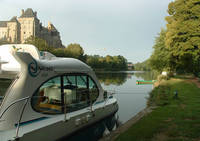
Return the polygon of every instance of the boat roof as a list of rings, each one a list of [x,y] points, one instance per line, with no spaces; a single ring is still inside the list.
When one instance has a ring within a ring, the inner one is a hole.
[[[51,60],[37,60],[43,65],[41,66],[52,67],[54,71],[59,72],[86,72],[92,71],[91,67],[90,67],[84,63],[77,59],[71,58],[57,58],[59,59]]]
[[[78,73],[85,72],[90,72],[92,71],[91,67],[90,67],[86,64],[77,59],[71,58],[58,58],[54,60],[40,60],[33,58],[30,54],[26,52],[21,52],[19,51],[14,54],[15,57],[21,65],[22,67],[27,68],[27,66],[33,65],[31,67],[31,68],[34,67],[33,69],[36,70],[39,68],[41,70],[49,72],[53,71],[59,73],[67,73],[80,72]],[[35,73],[34,71],[33,73]]]

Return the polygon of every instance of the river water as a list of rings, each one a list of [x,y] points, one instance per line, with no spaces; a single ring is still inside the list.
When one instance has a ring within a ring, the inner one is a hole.
[[[153,85],[138,85],[136,84],[136,80],[152,80],[154,76],[153,75],[152,73],[148,72],[136,72],[130,71],[128,72],[107,72],[109,73],[104,72],[100,73],[96,73],[98,78],[100,81],[103,88],[109,92],[115,92],[114,97],[116,97],[118,101],[119,109],[117,115],[118,113],[119,120],[122,124],[129,120],[130,119],[146,107],[146,104],[149,93],[152,89]]]

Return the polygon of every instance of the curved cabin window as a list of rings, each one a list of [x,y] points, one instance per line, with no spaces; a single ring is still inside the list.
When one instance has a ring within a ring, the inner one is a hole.
[[[57,114],[62,113],[62,109],[61,92],[61,77],[56,77],[52,79],[51,79],[42,85],[37,91],[32,98],[32,105],[35,110],[42,113],[55,114]]]
[[[96,84],[89,76],[89,91],[92,103],[96,101],[99,95],[98,89]]]
[[[65,75],[56,77],[49,80],[43,84],[33,96],[32,99],[32,105],[35,110],[42,113],[51,114],[59,114],[64,113],[65,109],[67,113],[79,110],[88,107],[96,100],[99,95],[99,92],[97,86],[93,80],[87,75],[81,74],[67,74]]]

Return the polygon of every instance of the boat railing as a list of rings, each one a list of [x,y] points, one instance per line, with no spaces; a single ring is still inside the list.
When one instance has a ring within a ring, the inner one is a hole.
[[[26,97],[16,100],[10,104],[10,105],[6,107],[4,111],[0,114],[0,120],[6,112],[13,106],[18,103],[24,101],[24,105],[22,107],[19,119],[17,124],[16,133],[15,139],[16,137],[16,139],[19,138],[18,134],[19,136],[19,131],[20,125],[23,115],[25,108],[30,98],[29,96],[27,97]]]

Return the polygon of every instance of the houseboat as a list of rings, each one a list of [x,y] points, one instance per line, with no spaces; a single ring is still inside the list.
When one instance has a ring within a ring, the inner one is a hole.
[[[41,54],[33,45],[17,45],[12,44],[0,46],[0,49],[4,48],[4,53],[0,52],[1,62],[0,89],[0,141],[55,141],[61,139],[61,138],[70,136],[97,123],[103,123],[108,129],[112,130],[112,118],[118,110],[117,100],[110,94],[103,90],[93,70],[86,64],[76,59],[68,58],[61,58],[47,59],[41,59]]]

